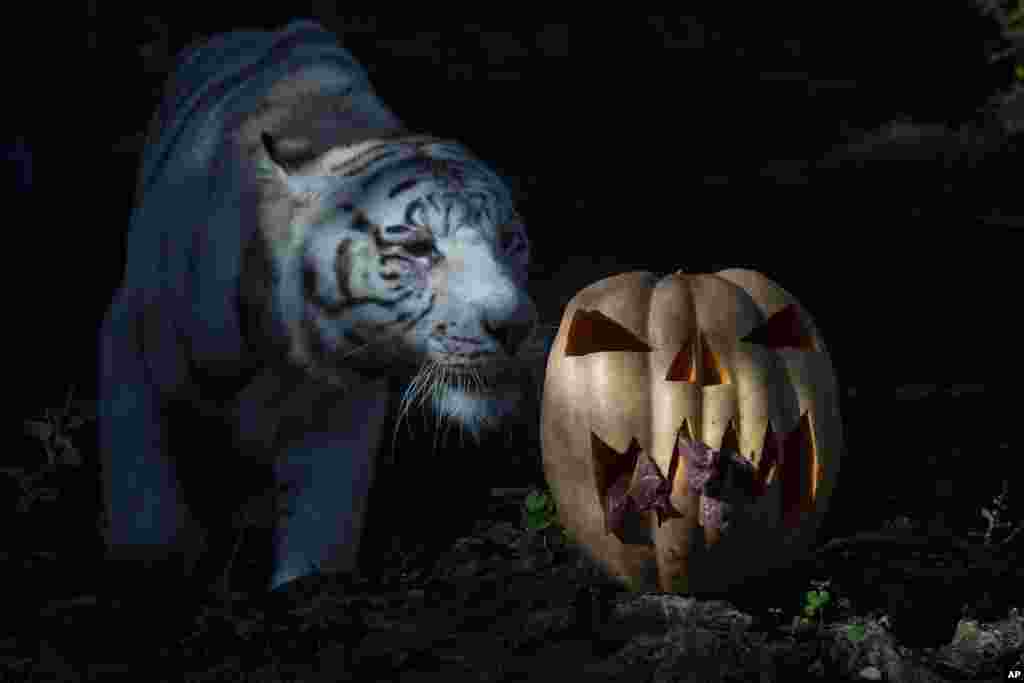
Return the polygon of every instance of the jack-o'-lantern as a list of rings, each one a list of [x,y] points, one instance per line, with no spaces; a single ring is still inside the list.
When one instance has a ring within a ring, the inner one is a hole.
[[[545,474],[558,507],[560,520],[573,539],[610,573],[634,588],[690,593],[717,592],[788,565],[805,553],[814,539],[836,480],[843,446],[836,377],[822,338],[808,313],[794,297],[762,274],[743,269],[731,269],[712,274],[677,273],[661,278],[649,272],[631,272],[604,279],[580,291],[567,306],[547,363],[542,410],[542,443]]]

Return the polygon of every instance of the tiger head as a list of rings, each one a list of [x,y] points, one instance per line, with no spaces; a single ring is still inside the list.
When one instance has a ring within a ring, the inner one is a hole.
[[[426,404],[440,418],[455,422],[475,438],[513,410],[522,396],[525,361],[534,345],[537,311],[525,288],[530,246],[506,185],[498,176],[459,145],[418,135],[363,141],[332,149],[296,168],[282,162],[277,143],[265,134],[258,171],[261,184],[260,234],[269,257],[269,278],[273,283],[269,315],[287,340],[289,358],[320,378],[342,385],[351,372],[398,376],[409,380],[403,399],[403,413],[413,404]]]

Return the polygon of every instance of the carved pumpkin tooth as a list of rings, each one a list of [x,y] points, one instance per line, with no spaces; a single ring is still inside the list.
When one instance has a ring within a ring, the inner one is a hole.
[[[735,420],[730,420],[723,435],[720,450],[727,450],[739,453],[741,449],[735,427]]]
[[[692,440],[695,438],[694,431],[691,427],[689,418],[684,418],[681,425],[677,438],[681,438],[680,437]]]
[[[599,498],[605,509],[606,533],[613,533],[621,539],[624,534],[625,515],[629,514],[632,502],[629,498],[628,493],[641,449],[635,439],[630,442],[626,452],[620,453],[591,432],[591,451],[595,476]]]
[[[817,469],[812,436],[806,412],[793,430],[786,434],[783,440],[783,449],[784,455],[780,466],[781,472],[779,477],[782,487],[782,516],[787,526],[794,528],[799,525],[801,514],[810,512],[812,507]]]

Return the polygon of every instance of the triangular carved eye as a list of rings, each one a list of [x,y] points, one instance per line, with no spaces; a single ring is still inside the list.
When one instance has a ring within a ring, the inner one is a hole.
[[[806,326],[794,304],[789,304],[775,313],[764,322],[740,340],[745,342],[758,344],[773,349],[788,347],[795,348],[806,351],[817,351],[813,336]]]
[[[565,350],[566,356],[580,356],[592,353],[617,351],[650,352],[652,348],[632,332],[602,313],[596,310],[589,311],[578,309],[574,314],[567,337]]]
[[[683,381],[704,386],[731,384],[729,371],[720,361],[718,357],[710,347],[701,332],[693,345],[685,345],[676,355],[666,375],[666,381]]]

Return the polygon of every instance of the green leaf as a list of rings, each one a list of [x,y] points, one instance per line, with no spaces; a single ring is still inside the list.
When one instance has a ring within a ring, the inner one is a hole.
[[[1007,14],[1007,24],[1008,28],[1016,30],[1019,24],[1024,23],[1024,2],[1021,5]]]
[[[541,490],[535,490],[528,493],[524,501],[525,515],[525,524],[527,528],[534,531],[546,529],[556,524],[557,520],[557,508],[553,497],[549,492]]]
[[[544,508],[547,501],[544,492],[532,491],[526,496],[525,503],[527,510],[532,511],[540,510]]]
[[[858,642],[864,639],[866,634],[866,627],[862,624],[853,624],[847,628],[847,637],[853,642]]]
[[[806,606],[803,611],[807,616],[812,616],[822,608],[829,602],[830,597],[827,591],[814,591],[812,590],[805,593]]]
[[[533,530],[540,530],[548,527],[553,523],[551,518],[547,515],[532,513],[533,512],[527,514],[527,526]]]

